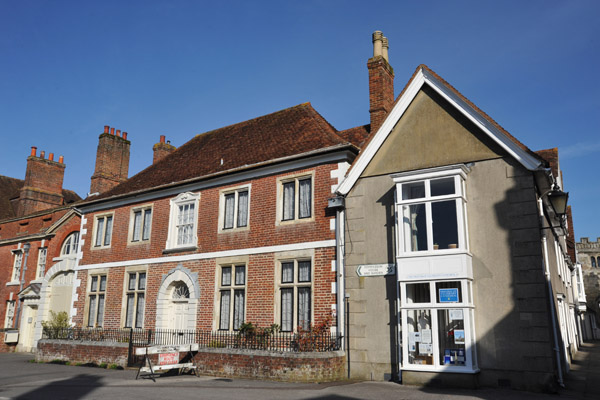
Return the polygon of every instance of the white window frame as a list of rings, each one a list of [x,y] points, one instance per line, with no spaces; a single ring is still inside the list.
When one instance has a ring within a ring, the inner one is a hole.
[[[148,285],[148,275],[146,269],[133,269],[129,270],[126,270],[124,275],[122,308],[123,312],[122,317],[122,326],[125,328],[144,328],[145,313],[147,304],[147,298],[146,294]],[[132,320],[128,322],[128,316],[129,306],[128,299],[130,295],[133,296]],[[140,316],[138,315],[138,311],[140,295],[143,295],[143,309]],[[129,285],[131,275],[135,276],[134,288],[132,290]],[[140,275],[144,275],[144,283],[143,287],[140,286]],[[137,318],[141,318],[141,321]]]
[[[17,250],[12,250],[12,251],[14,255],[13,266],[11,274],[11,278],[10,282],[20,282],[21,278],[21,271],[23,267],[23,261],[24,253],[23,249],[15,249]]]
[[[85,320],[85,326],[89,328],[103,327],[106,315],[106,308],[108,285],[108,275],[106,271],[96,271],[88,273],[88,278],[86,295]],[[98,323],[98,318],[99,314],[98,311],[101,297],[103,299],[102,304],[103,304],[102,311],[102,319],[100,323]],[[93,321],[90,320],[92,309],[92,298],[95,298],[95,301],[93,311]],[[104,290],[102,290],[102,277],[105,278]],[[96,278],[96,287],[93,291],[93,279]]]
[[[128,236],[128,244],[132,245],[150,243],[152,232],[153,204],[146,204],[141,206],[133,207],[130,211],[129,225]],[[136,232],[135,221],[135,217],[138,212],[140,213],[140,228],[139,237],[137,240],[134,236]],[[150,214],[148,225],[146,225],[145,215],[148,210]],[[145,238],[144,232],[147,228],[147,238]]]
[[[168,234],[166,244],[166,249],[176,249],[197,248],[198,242],[198,238],[197,234],[198,228],[198,212],[200,196],[200,193],[185,192],[170,200],[170,213]],[[189,205],[187,204],[194,205],[192,236],[191,243],[177,244],[178,238],[178,230],[177,226],[180,206]]]
[[[224,189],[220,191],[219,198],[219,209],[218,232],[221,233],[238,231],[249,230],[250,226],[250,209],[251,189],[251,185],[245,185],[239,187]],[[245,226],[239,226],[238,216],[239,210],[239,193],[243,192],[247,192],[247,205]],[[234,226],[225,228],[226,212],[226,196],[234,194],[234,202],[233,225]]]
[[[237,331],[244,322],[246,318],[247,298],[248,264],[244,262],[236,262],[230,263],[220,264],[218,270],[218,282],[216,302],[216,324],[217,330],[224,331]],[[235,305],[235,293],[242,290],[244,302],[242,309],[243,318],[236,326],[235,315],[236,308]],[[223,293],[228,292],[229,300],[227,314],[227,327],[222,327],[223,303]],[[236,268],[244,267],[244,282],[240,283],[236,279]],[[230,283],[223,282],[223,270],[230,267]]]
[[[47,259],[47,252],[48,248],[46,247],[40,247],[38,250],[38,257],[36,273],[36,279],[42,279],[44,276],[46,271]]]
[[[112,234],[114,230],[115,223],[114,212],[109,213],[105,213],[94,216],[93,236],[93,240],[91,244],[91,249],[103,249],[111,247],[112,239]],[[109,217],[111,222],[110,226],[110,230],[107,229],[108,225]],[[101,228],[102,232],[97,231]],[[98,245],[98,240],[100,238],[100,242]],[[100,237],[98,237],[98,233],[100,233]],[[101,226],[100,223],[101,219],[102,221]]]
[[[68,235],[65,239],[61,247],[60,256],[63,257],[71,257],[76,255],[78,250],[80,235],[80,231],[75,231]]]
[[[282,258],[277,261],[277,266],[276,271],[277,275],[276,280],[277,284],[276,299],[276,318],[282,332],[296,332],[300,323],[299,318],[299,303],[298,299],[299,293],[299,289],[306,288],[310,289],[310,305],[309,326],[312,326],[314,322],[314,261],[313,257],[299,257],[295,258]],[[283,323],[283,314],[282,291],[286,289],[292,289],[292,314],[291,329],[286,329]],[[310,280],[301,282],[299,279],[299,262],[310,262]],[[293,263],[293,270],[292,272],[293,278],[291,282],[283,282],[283,268],[286,263]]]
[[[466,175],[469,170],[465,165],[452,165],[454,166],[436,168],[406,173],[391,175],[396,185],[396,213],[398,220],[398,239],[397,248],[399,257],[423,256],[449,254],[464,252],[468,252],[468,239],[466,206],[467,202],[466,193]],[[456,205],[458,242],[456,248],[440,249],[435,249],[433,235],[433,223],[431,207],[433,202],[454,200]],[[424,204],[426,208],[427,249],[415,251],[408,250],[411,238],[407,235],[404,217],[404,207],[417,204]],[[449,195],[431,196],[430,184],[431,180],[454,177],[455,193]],[[418,182],[425,182],[425,196],[421,198],[404,200],[402,198],[403,185],[413,184]]]
[[[467,373],[473,373],[478,371],[477,364],[475,326],[474,321],[473,288],[472,281],[468,279],[450,279],[448,280],[435,280],[399,282],[400,288],[401,303],[400,308],[402,332],[402,341],[405,345],[401,348],[402,370],[427,371]],[[439,325],[438,310],[461,310],[463,318],[465,366],[447,365],[440,362]],[[411,345],[410,336],[410,327],[408,323],[408,313],[414,310],[424,310],[430,312],[431,323],[430,327],[433,363],[432,365],[409,363],[409,354]],[[461,290],[461,301],[452,303],[437,302],[436,284],[445,282],[459,282]],[[407,286],[412,284],[425,284],[429,286],[430,301],[420,303],[408,302],[407,295]]]
[[[7,300],[6,303],[6,312],[4,326],[5,329],[12,329],[14,326],[14,322],[16,306],[16,300]]]
[[[291,224],[314,221],[315,219],[315,175],[314,171],[281,177],[277,179],[277,225],[282,225]],[[311,183],[310,187],[311,191],[310,207],[311,213],[309,217],[299,217],[299,199],[300,193],[299,186],[299,182],[306,179],[310,179]],[[284,219],[284,184],[294,182],[294,218]]]

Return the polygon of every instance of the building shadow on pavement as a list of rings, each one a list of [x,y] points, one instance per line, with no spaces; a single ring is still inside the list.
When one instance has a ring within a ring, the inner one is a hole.
[[[16,400],[31,400],[42,399],[46,400],[51,399],[67,399],[72,400],[79,399],[84,397],[96,389],[103,386],[100,381],[102,377],[86,374],[82,374],[66,379],[52,382],[14,398]]]

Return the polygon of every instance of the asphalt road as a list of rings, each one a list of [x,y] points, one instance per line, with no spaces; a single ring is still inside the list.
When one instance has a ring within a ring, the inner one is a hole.
[[[416,399],[420,400],[435,399],[490,399],[488,400],[564,398],[564,396],[518,392],[506,389],[493,389],[471,390],[417,388],[388,382],[347,382],[320,384],[302,384],[208,377],[196,377],[192,375],[159,377],[155,382],[149,379],[141,379],[135,380],[136,370],[109,370],[79,366],[33,363],[31,355],[25,354],[5,353],[0,355],[0,400],[9,399],[72,399],[165,399],[169,400],[190,399],[218,399],[253,400],[280,399],[293,400],[298,399],[331,400],[372,399]],[[568,395],[567,398],[580,398]]]

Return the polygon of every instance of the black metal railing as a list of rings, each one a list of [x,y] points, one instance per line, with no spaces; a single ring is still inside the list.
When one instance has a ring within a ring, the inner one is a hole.
[[[223,348],[264,350],[286,352],[319,352],[339,350],[342,342],[342,337],[328,332],[318,333],[308,331],[300,333],[284,332],[269,332],[243,333],[222,331],[141,329],[84,328],[44,328],[42,338],[75,341],[83,341],[127,343],[132,347],[140,347],[158,345],[197,344],[202,348]]]

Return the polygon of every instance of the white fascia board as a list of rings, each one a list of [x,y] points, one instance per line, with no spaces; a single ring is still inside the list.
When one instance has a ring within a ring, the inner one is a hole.
[[[342,195],[347,195],[359,178],[405,112],[425,82],[483,131],[526,168],[533,171],[541,167],[541,162],[522,149],[478,112],[435,77],[421,68],[417,73],[405,92],[396,104],[365,150],[359,157],[349,174],[339,186],[337,192]]]
[[[170,262],[182,262],[186,261],[207,259],[258,254],[299,250],[303,250],[321,248],[332,247],[336,246],[336,240],[324,240],[322,241],[308,242],[250,248],[238,249],[204,253],[191,254],[179,256],[171,256],[143,259],[130,260],[84,265],[78,265],[74,270],[87,270],[100,268],[123,267],[139,265],[163,263]]]
[[[82,214],[109,209],[135,203],[149,201],[159,198],[174,196],[184,192],[192,192],[208,188],[227,185],[238,182],[260,178],[262,177],[300,169],[308,168],[322,164],[334,162],[352,162],[356,154],[346,148],[344,148],[321,154],[317,154],[285,162],[258,167],[254,169],[248,170],[237,171],[204,180],[187,183],[176,184],[170,185],[163,189],[143,191],[139,193],[125,194],[116,199],[108,199],[90,204],[84,204],[77,207]]]

